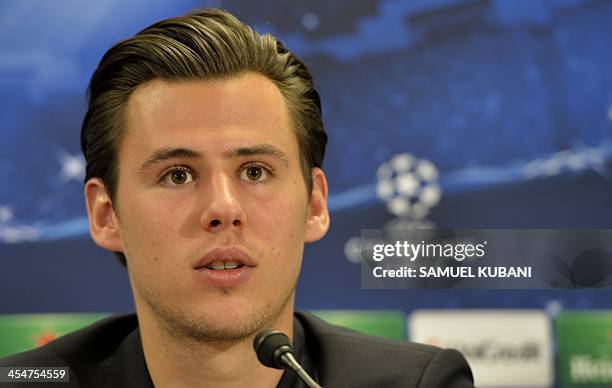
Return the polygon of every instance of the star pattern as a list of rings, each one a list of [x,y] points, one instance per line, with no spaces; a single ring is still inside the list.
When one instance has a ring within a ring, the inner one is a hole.
[[[82,181],[85,175],[85,162],[82,156],[78,154],[77,155],[73,155],[67,152],[63,152],[60,157],[61,171],[60,173],[65,182],[72,181],[70,180]]]

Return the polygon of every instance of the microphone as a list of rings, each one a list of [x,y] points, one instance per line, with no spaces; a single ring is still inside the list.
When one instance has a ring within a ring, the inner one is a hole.
[[[278,331],[273,331],[265,330],[258,333],[254,339],[253,346],[259,361],[264,365],[271,368],[280,369],[289,369],[296,373],[309,388],[322,388],[319,384],[311,378],[294,357],[289,339],[286,335]]]

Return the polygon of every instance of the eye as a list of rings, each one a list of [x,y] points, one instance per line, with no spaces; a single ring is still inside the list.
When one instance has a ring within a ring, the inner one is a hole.
[[[256,165],[248,165],[244,167],[241,171],[240,175],[241,179],[249,180],[258,183],[262,183],[270,178],[271,174],[270,170],[263,166],[255,164]]]
[[[176,186],[183,185],[194,180],[193,175],[190,169],[184,166],[175,166],[163,172],[160,182],[161,182],[169,186]]]

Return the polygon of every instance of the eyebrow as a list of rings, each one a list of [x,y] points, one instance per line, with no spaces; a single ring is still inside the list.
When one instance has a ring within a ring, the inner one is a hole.
[[[288,155],[284,152],[273,146],[268,144],[259,144],[254,146],[240,147],[228,150],[223,153],[224,158],[229,159],[242,156],[268,155],[279,159],[287,166],[290,164]],[[141,164],[140,171],[144,170],[152,165],[171,159],[179,158],[192,159],[197,159],[202,157],[202,153],[197,151],[185,148],[162,148],[153,152],[149,158]]]
[[[201,153],[196,151],[184,148],[163,148],[157,150],[153,152],[149,158],[141,164],[140,171],[144,170],[150,166],[167,160],[177,158],[196,159],[201,157],[203,155]]]
[[[282,162],[287,166],[290,164],[288,155],[284,152],[273,146],[268,144],[259,144],[255,145],[246,147],[241,147],[228,150],[223,153],[224,157],[228,159],[241,156],[249,156],[266,155],[274,157],[278,159]]]

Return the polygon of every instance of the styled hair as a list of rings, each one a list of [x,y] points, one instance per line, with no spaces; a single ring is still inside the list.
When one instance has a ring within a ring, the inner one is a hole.
[[[98,177],[104,182],[112,203],[116,198],[118,179],[118,153],[125,131],[125,109],[129,96],[140,85],[155,78],[170,81],[211,80],[226,79],[238,76],[246,72],[255,72],[265,76],[277,86],[284,98],[297,139],[300,152],[300,164],[309,194],[312,189],[311,168],[322,166],[327,138],[321,116],[320,98],[310,73],[302,61],[284,47],[280,41],[270,34],[261,35],[226,11],[218,9],[203,9],[178,17],[162,20],[144,29],[133,37],[119,42],[105,53],[93,75],[88,88],[88,108],[82,124],[81,135],[81,146],[86,162],[85,182],[91,178]],[[119,253],[119,259],[125,265],[125,257]]]

